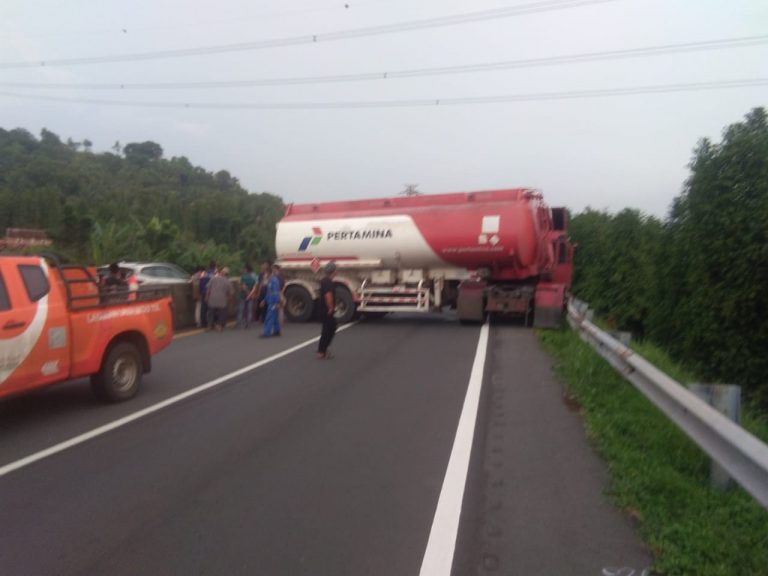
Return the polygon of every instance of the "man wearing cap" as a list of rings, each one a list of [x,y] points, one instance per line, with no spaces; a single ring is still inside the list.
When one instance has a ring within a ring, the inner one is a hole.
[[[320,290],[321,312],[322,328],[317,357],[319,359],[327,359],[331,357],[328,348],[334,336],[337,326],[334,314],[335,310],[335,292],[333,280],[336,273],[336,263],[330,262],[324,266],[324,277],[320,283]]]

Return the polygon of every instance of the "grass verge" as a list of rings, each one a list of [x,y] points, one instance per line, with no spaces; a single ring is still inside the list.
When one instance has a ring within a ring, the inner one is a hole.
[[[556,369],[570,396],[580,404],[588,436],[607,464],[611,475],[610,495],[617,504],[639,520],[641,536],[655,555],[655,572],[669,576],[684,575],[707,576],[768,575],[768,513],[739,487],[724,491],[712,490],[709,485],[710,462],[707,456],[572,331],[565,329],[538,332],[543,347],[556,359]],[[652,345],[644,344],[637,347],[640,354],[679,381],[692,381],[692,377]],[[768,439],[768,423],[746,411],[742,424],[764,440]]]

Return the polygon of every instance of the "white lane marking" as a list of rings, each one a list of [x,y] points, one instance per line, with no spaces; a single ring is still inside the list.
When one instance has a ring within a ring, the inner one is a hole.
[[[60,443],[0,467],[0,477],[38,461],[116,429],[183,400],[224,383],[228,381],[308,346],[319,341],[318,336],[264,359],[203,384],[153,405]],[[337,328],[338,333],[358,323],[354,322]]]
[[[449,576],[451,572],[465,487],[473,441],[487,350],[489,327],[487,320],[481,330],[468,386],[456,434],[421,567],[420,576]]]

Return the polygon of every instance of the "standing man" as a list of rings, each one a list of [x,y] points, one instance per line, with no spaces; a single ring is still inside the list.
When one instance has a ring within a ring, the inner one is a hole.
[[[209,310],[211,311],[212,319],[211,329],[217,328],[221,332],[224,328],[226,323],[227,309],[229,303],[234,293],[234,289],[229,278],[229,269],[225,266],[219,274],[213,277],[209,282],[207,288],[207,301]]]
[[[255,297],[256,301],[256,307],[255,320],[259,321],[263,323],[265,321],[266,311],[266,307],[264,301],[266,294],[266,288],[270,275],[270,266],[268,262],[263,262],[260,267],[260,272],[258,276],[258,284],[255,289],[256,293]]]
[[[216,265],[215,261],[211,260],[208,269],[203,271],[201,274],[199,282],[199,292],[201,300],[201,321],[202,327],[207,328],[209,327],[211,322],[209,316],[207,292],[209,283],[212,278],[216,276]]]
[[[279,309],[281,305],[282,295],[282,284],[279,276],[281,268],[277,265],[273,265],[271,274],[267,282],[264,301],[266,308],[266,317],[262,337],[281,336],[281,329],[279,321]]]
[[[105,290],[111,292],[115,292],[125,290],[128,286],[123,274],[122,274],[118,263],[113,263],[109,265],[109,274],[106,278],[103,283]]]
[[[253,310],[254,300],[250,297],[256,283],[256,279],[253,273],[253,269],[250,265],[246,265],[240,279],[238,303],[237,314],[237,328],[248,328],[253,316]]]
[[[201,314],[202,300],[200,290],[200,281],[205,269],[198,265],[195,270],[194,274],[191,276],[190,280],[192,288],[192,296],[195,308],[194,309],[195,326],[198,328],[202,328]]]
[[[128,289],[128,285],[117,263],[113,263],[109,265],[109,273],[102,283],[102,290],[113,295],[103,296],[104,302],[118,302],[123,300],[124,296],[120,295],[116,295],[116,293],[122,293]]]
[[[335,290],[333,280],[336,274],[336,267],[335,263],[331,261],[325,265],[324,269],[325,275],[320,284],[321,317],[322,325],[321,336],[319,342],[317,357],[319,359],[328,359],[332,357],[328,350],[337,328],[336,320],[334,315],[335,309]]]

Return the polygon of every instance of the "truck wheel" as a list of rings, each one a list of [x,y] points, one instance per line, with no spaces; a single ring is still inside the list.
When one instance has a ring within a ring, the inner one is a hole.
[[[300,286],[288,286],[285,292],[285,314],[287,319],[292,322],[306,322],[311,318],[314,306],[313,299],[306,289]]]
[[[347,288],[339,285],[335,286],[335,301],[336,303],[334,315],[339,324],[343,324],[351,321],[355,313],[355,305],[350,292]]]
[[[124,401],[135,396],[139,389],[143,373],[143,369],[140,352],[135,345],[128,342],[119,342],[110,349],[102,365],[100,372],[92,376],[91,380],[92,388],[97,397],[103,400],[114,402]]]

